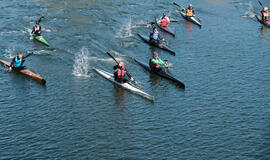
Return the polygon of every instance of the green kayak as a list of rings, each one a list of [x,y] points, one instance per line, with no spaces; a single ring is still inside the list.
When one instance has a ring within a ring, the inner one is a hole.
[[[34,36],[33,34],[34,39],[35,39],[39,42],[47,46],[49,46],[49,43],[45,40],[43,36]],[[32,30],[31,29],[27,29],[30,34],[31,34]]]

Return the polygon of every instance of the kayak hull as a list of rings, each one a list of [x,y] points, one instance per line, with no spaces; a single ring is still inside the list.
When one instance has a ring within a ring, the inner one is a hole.
[[[148,44],[156,47],[168,52],[174,55],[177,54],[175,52],[166,46],[164,45],[161,46],[155,45],[151,43],[150,42],[149,38],[140,34],[137,34],[144,42]]]
[[[261,16],[255,15],[255,16],[258,21],[259,22],[265,26],[269,28],[270,28],[270,24],[267,23],[261,19]]]
[[[159,76],[165,78],[174,82],[182,88],[185,89],[185,87],[184,83],[183,83],[180,81],[176,79],[167,73],[162,71],[157,71],[159,72],[152,71],[150,67],[148,67],[150,66],[146,64],[138,61],[136,59],[135,61],[146,70],[150,72],[154,73]]]
[[[182,16],[184,18],[188,21],[192,22],[194,24],[199,25],[197,26],[202,27],[202,24],[194,17],[190,17],[186,16],[186,14],[184,12],[180,11],[180,13]]]
[[[19,73],[36,81],[42,84],[46,84],[46,80],[42,78],[42,77],[37,74],[36,74],[33,72],[27,69],[22,69],[24,70],[12,70]],[[0,63],[7,67],[10,67],[10,62],[4,61],[5,60],[0,60]]]
[[[147,93],[133,86],[130,82],[124,83],[120,83],[114,80],[114,75],[105,71],[98,69],[95,68],[94,71],[95,71],[100,75],[111,82],[123,88],[139,95],[149,100],[154,101],[154,97]]]
[[[175,37],[175,32],[170,28],[172,27],[166,27],[160,26],[160,22],[159,24],[158,19],[156,19],[156,23],[159,28],[164,31],[170,34]]]
[[[32,35],[34,39],[43,44],[47,46],[49,46],[49,43],[45,40],[43,36],[38,36]],[[32,30],[31,29],[26,29],[29,31],[27,32],[31,34]]]

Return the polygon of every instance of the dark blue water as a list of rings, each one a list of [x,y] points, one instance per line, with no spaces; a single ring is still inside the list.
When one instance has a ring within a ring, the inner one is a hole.
[[[92,1],[88,0],[44,1],[33,0],[27,1],[13,1],[3,0],[0,4],[0,33],[1,59],[9,61],[19,51],[34,51],[34,55],[28,58],[26,62],[28,68],[46,79],[47,83],[45,87],[32,80],[12,72],[8,73],[5,67],[0,68],[0,159],[187,159],[191,160],[206,159],[235,159],[266,160],[270,159],[270,97],[270,42],[270,34],[269,29],[261,26],[254,18],[254,14],[258,14],[261,8],[257,1],[231,0],[197,0],[192,2],[197,11],[197,16],[202,19],[202,29],[185,21],[176,11],[176,6],[172,5],[172,1],[157,0],[153,1],[132,0],[126,1]],[[176,30],[176,38],[162,33],[167,40],[171,49],[176,52],[176,57],[158,49],[159,56],[169,61],[170,71],[175,77],[185,83],[186,87],[184,91],[168,80],[150,74],[134,62],[133,58],[147,63],[152,53],[151,48],[137,37],[136,33],[149,34],[151,27],[147,23],[167,12],[170,18],[180,20],[170,26]],[[93,67],[111,72],[115,63],[105,52],[109,51],[119,60],[124,60],[130,73],[143,85],[143,90],[156,97],[154,103],[116,86],[94,72]],[[50,43],[52,47],[46,47],[30,39],[24,28],[30,28],[42,14],[46,17],[41,23],[45,39]],[[176,1],[186,6],[190,1]],[[266,0],[262,4],[270,4]]]

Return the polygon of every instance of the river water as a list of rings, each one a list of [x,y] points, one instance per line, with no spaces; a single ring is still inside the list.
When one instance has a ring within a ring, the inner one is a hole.
[[[270,53],[270,30],[260,25],[254,18],[254,14],[260,13],[261,7],[256,1],[236,0],[194,0],[193,4],[203,25],[202,29],[185,21],[176,11],[176,7],[168,0],[116,0],[112,1],[94,0],[67,0],[63,1],[51,0],[1,0],[0,8],[1,59],[10,61],[17,51],[27,52],[34,51],[35,54],[28,58],[26,62],[27,67],[47,80],[47,85],[43,86],[32,80],[15,73],[9,73],[2,65],[0,71],[0,159],[154,159],[186,159],[193,160],[226,159],[230,160],[234,159],[265,160],[270,159]],[[176,30],[176,38],[162,33],[169,43],[169,47],[176,52],[176,57],[158,49],[160,58],[169,60],[170,73],[186,84],[186,89],[182,90],[173,83],[151,74],[136,64],[133,58],[147,63],[153,50],[135,34],[149,34],[151,27],[148,23],[161,16],[162,12],[167,12],[171,19],[180,20],[175,23],[171,23],[171,27]],[[109,51],[119,60],[124,60],[130,73],[143,85],[143,90],[156,97],[154,103],[148,100],[116,86],[97,74],[91,69],[98,68],[112,73],[115,63],[105,52]],[[30,39],[24,28],[30,28],[42,14],[46,17],[41,23],[43,30],[43,35],[52,46],[46,47]],[[190,1],[176,1],[186,6]],[[270,2],[263,0],[263,5]]]

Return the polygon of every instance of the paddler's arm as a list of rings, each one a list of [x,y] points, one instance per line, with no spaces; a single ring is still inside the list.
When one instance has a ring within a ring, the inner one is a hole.
[[[159,58],[158,57],[159,61],[153,60],[155,59],[152,59],[152,63],[156,65],[165,65],[164,61],[163,61]]]

